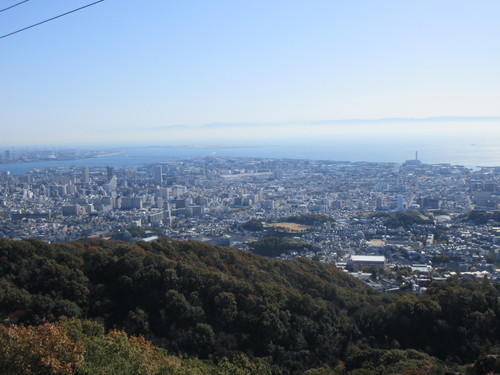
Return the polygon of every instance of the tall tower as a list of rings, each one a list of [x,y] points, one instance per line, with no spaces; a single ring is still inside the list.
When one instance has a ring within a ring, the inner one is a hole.
[[[106,167],[107,175],[107,181],[109,182],[114,175],[115,177],[115,169],[112,167],[108,166]]]
[[[154,181],[156,185],[162,186],[163,184],[163,175],[162,166],[160,165],[158,165],[154,167]]]
[[[400,195],[398,195],[397,200],[397,205],[396,212],[399,212],[404,211],[404,206],[403,197]]]
[[[89,168],[87,167],[83,167],[82,172],[82,182],[86,184],[88,184],[90,180],[89,172]]]

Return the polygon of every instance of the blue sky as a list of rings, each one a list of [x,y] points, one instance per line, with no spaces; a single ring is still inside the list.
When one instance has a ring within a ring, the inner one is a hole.
[[[180,124],[193,127],[184,138],[204,140],[208,131],[197,132],[197,127],[213,122],[257,124],[254,132],[247,125],[241,137],[251,137],[266,126],[277,130],[266,135],[275,138],[284,132],[273,124],[294,123],[287,135],[302,136],[313,128],[310,122],[335,119],[423,118],[437,116],[500,116],[500,47],[500,2],[496,0],[408,0],[280,1],[209,0],[148,1],[106,0],[100,4],[0,41],[0,108],[1,146],[41,144],[82,144],[127,142],[172,141],[172,136],[183,138],[182,131],[168,132],[153,129]],[[4,34],[91,2],[72,0],[32,0],[0,15],[0,33]],[[480,124],[481,131],[499,136],[499,121]],[[471,130],[469,125],[443,127],[441,133]],[[435,127],[398,124],[413,131],[436,131]],[[345,124],[340,132],[356,134],[367,129]],[[2,8],[18,1],[0,0]],[[239,127],[235,124],[231,134],[238,137]],[[214,137],[228,133],[224,131],[209,133]],[[390,133],[392,128],[388,125],[380,129]],[[342,128],[338,124],[327,130]]]

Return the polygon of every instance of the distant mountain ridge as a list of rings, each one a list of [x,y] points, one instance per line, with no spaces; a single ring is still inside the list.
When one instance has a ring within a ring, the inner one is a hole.
[[[189,125],[181,124],[147,128],[147,130],[178,130],[201,129],[219,129],[239,127],[243,128],[259,126],[278,126],[301,125],[319,125],[336,124],[336,125],[349,124],[391,123],[408,122],[414,123],[423,122],[421,123],[434,122],[479,122],[500,121],[500,116],[435,116],[431,117],[416,118],[394,117],[367,119],[358,118],[350,119],[336,119],[309,121],[310,120],[301,121],[297,120],[293,121],[271,122],[216,122],[199,125]]]

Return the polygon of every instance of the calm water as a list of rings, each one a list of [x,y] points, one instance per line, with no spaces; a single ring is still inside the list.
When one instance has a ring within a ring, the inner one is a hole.
[[[378,139],[374,141],[369,140],[352,142],[317,142],[305,144],[295,143],[286,144],[246,145],[226,147],[222,146],[190,147],[171,146],[139,147],[132,147],[108,150],[119,153],[100,157],[66,161],[50,161],[26,163],[0,164],[0,171],[8,170],[14,175],[21,175],[34,168],[43,168],[77,166],[111,166],[117,168],[124,168],[162,162],[174,159],[183,159],[196,157],[215,156],[306,159],[327,160],[383,162],[401,162],[415,157],[415,150],[419,151],[419,159],[424,163],[430,164],[439,163],[447,163],[475,168],[477,166],[500,166],[500,142],[495,140],[478,144],[471,144],[466,141],[450,143],[434,140],[413,141],[387,140]]]

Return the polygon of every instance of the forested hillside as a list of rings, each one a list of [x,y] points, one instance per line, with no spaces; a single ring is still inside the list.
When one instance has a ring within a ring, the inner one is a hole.
[[[56,328],[78,348],[86,347],[93,340],[113,340],[103,330],[118,329],[114,335],[130,341],[126,336],[143,336],[157,347],[168,350],[170,360],[178,364],[177,373],[220,374],[231,366],[233,374],[239,368],[242,374],[259,372],[281,374],[368,374],[411,373],[428,374],[441,372],[456,365],[474,362],[478,357],[498,350],[500,333],[499,289],[486,282],[453,281],[432,285],[424,295],[384,295],[376,292],[331,265],[301,259],[278,261],[238,250],[199,243],[174,241],[163,238],[156,242],[128,244],[116,241],[82,240],[66,244],[48,244],[34,240],[15,241],[0,239],[0,314],[4,327],[0,338],[4,345],[18,345],[10,337],[17,334],[30,335],[25,329],[36,330],[36,326]],[[82,363],[74,365],[67,373],[98,374],[97,365],[84,358]],[[163,367],[161,357],[159,365],[151,370],[130,370],[130,374],[176,373]],[[90,341],[87,333],[76,334],[73,326],[92,326],[100,332]],[[0,360],[9,361],[4,351]],[[157,356],[164,356],[164,352],[154,350]],[[73,320],[60,321],[62,316]]]

